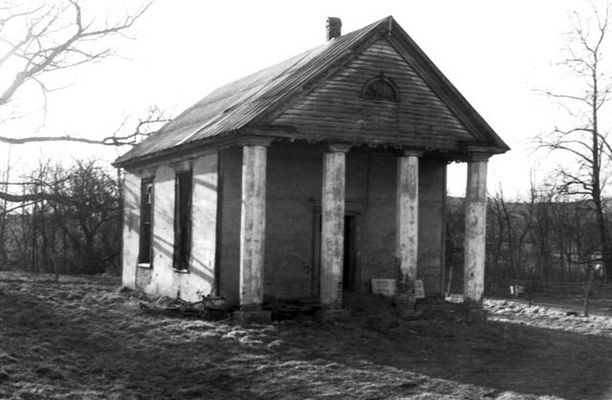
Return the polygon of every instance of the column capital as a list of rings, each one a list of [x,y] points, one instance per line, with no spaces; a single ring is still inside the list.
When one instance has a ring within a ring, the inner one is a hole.
[[[401,150],[401,155],[409,157],[410,156],[416,157],[420,157],[423,155],[424,151],[419,149],[408,148],[404,148],[402,149]]]
[[[488,160],[491,156],[491,154],[490,153],[482,152],[471,152],[469,155],[468,161],[471,162],[488,162]]]
[[[349,150],[351,146],[350,144],[340,143],[330,143],[328,146],[327,152],[331,152],[336,153],[340,152],[341,153],[347,153]]]
[[[243,147],[250,146],[260,146],[269,147],[273,139],[269,137],[257,136],[253,136],[251,137],[246,137],[240,140],[238,144]]]

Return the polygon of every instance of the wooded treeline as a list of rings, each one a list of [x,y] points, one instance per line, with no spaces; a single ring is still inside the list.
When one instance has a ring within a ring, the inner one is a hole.
[[[602,256],[596,211],[591,201],[574,199],[559,193],[552,188],[532,189],[529,199],[512,201],[505,199],[501,192],[489,197],[487,209],[486,272],[487,287],[493,287],[516,280],[523,281],[527,280],[539,282],[585,281],[591,273],[602,280],[606,279]],[[453,268],[456,279],[454,286],[460,283],[462,277],[464,221],[464,199],[450,197],[447,203],[447,224],[446,261],[448,269]],[[609,215],[605,223],[610,224]]]
[[[69,168],[58,165],[40,164],[37,169],[17,184],[2,181],[1,186],[19,186],[11,190],[30,200],[18,202],[0,201],[0,269],[70,274],[85,273],[120,272],[122,224],[121,191],[122,177],[94,161],[79,161]],[[489,196],[487,210],[486,271],[487,286],[492,287],[512,280],[555,281],[585,281],[592,270],[602,280],[606,279],[604,268],[597,268],[602,262],[597,216],[593,205],[587,200],[578,201],[546,190],[532,191],[530,200],[512,201],[504,198],[502,192]],[[446,213],[446,255],[447,277],[453,268],[453,288],[462,283],[464,223],[464,198],[448,197]],[[606,213],[606,223],[610,225],[610,218]]]
[[[67,168],[42,162],[29,176],[23,177],[17,185],[6,181],[1,184],[11,191],[18,193],[26,200],[18,203],[3,201],[0,205],[0,265],[5,269],[68,274],[87,273],[120,272],[121,226],[121,177],[115,175],[96,161],[79,161]]]
[[[41,163],[33,172],[19,180],[19,184],[12,184],[7,180],[0,185],[28,200],[17,202],[0,202],[0,269],[72,274],[85,273],[119,272],[122,234],[121,176],[98,161],[78,161],[70,167]],[[601,249],[595,210],[589,201],[577,201],[550,188],[532,189],[529,200],[509,201],[500,192],[489,197],[487,219],[486,278],[488,287],[515,280],[558,281],[585,281],[588,271],[595,271],[601,262]],[[447,202],[446,235],[446,250],[447,278],[453,268],[453,288],[461,284],[463,260],[464,202],[463,198],[449,197]],[[601,278],[605,278],[605,268],[597,272]]]

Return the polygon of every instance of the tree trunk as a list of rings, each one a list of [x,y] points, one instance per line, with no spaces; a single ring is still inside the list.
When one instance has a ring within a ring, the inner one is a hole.
[[[584,298],[583,309],[583,313],[584,317],[588,317],[589,315],[590,303],[590,298],[592,289],[594,274],[594,272],[590,264],[587,268],[588,281],[587,285],[585,289]]]

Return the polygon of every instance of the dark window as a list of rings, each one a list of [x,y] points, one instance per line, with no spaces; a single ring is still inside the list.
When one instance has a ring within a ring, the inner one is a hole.
[[[188,270],[191,246],[191,209],[192,187],[192,170],[186,171],[177,172],[175,182],[175,201],[174,224],[174,257],[173,264],[175,269],[180,270]]]
[[[385,77],[381,74],[382,75],[369,81],[365,84],[363,88],[361,93],[362,97],[369,99],[378,100],[387,100],[395,102],[399,101],[398,89],[397,88],[393,81]]]
[[[138,262],[144,264],[151,264],[151,258],[152,226],[152,215],[153,193],[153,179],[143,179],[141,183],[141,198],[140,221],[140,227],[139,250]]]

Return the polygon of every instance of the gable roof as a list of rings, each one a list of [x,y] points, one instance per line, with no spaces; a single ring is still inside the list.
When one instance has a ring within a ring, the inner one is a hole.
[[[114,161],[117,167],[153,159],[182,150],[212,143],[230,137],[238,138],[245,135],[262,134],[266,136],[276,136],[274,131],[265,132],[266,123],[293,99],[306,93],[323,78],[327,77],[337,68],[358,55],[360,51],[382,37],[386,37],[436,94],[453,112],[475,139],[476,144],[487,149],[492,153],[502,153],[510,149],[436,67],[392,17],[387,17],[363,28],[339,37],[306,52],[221,87],[217,89],[165,125],[157,132]]]

